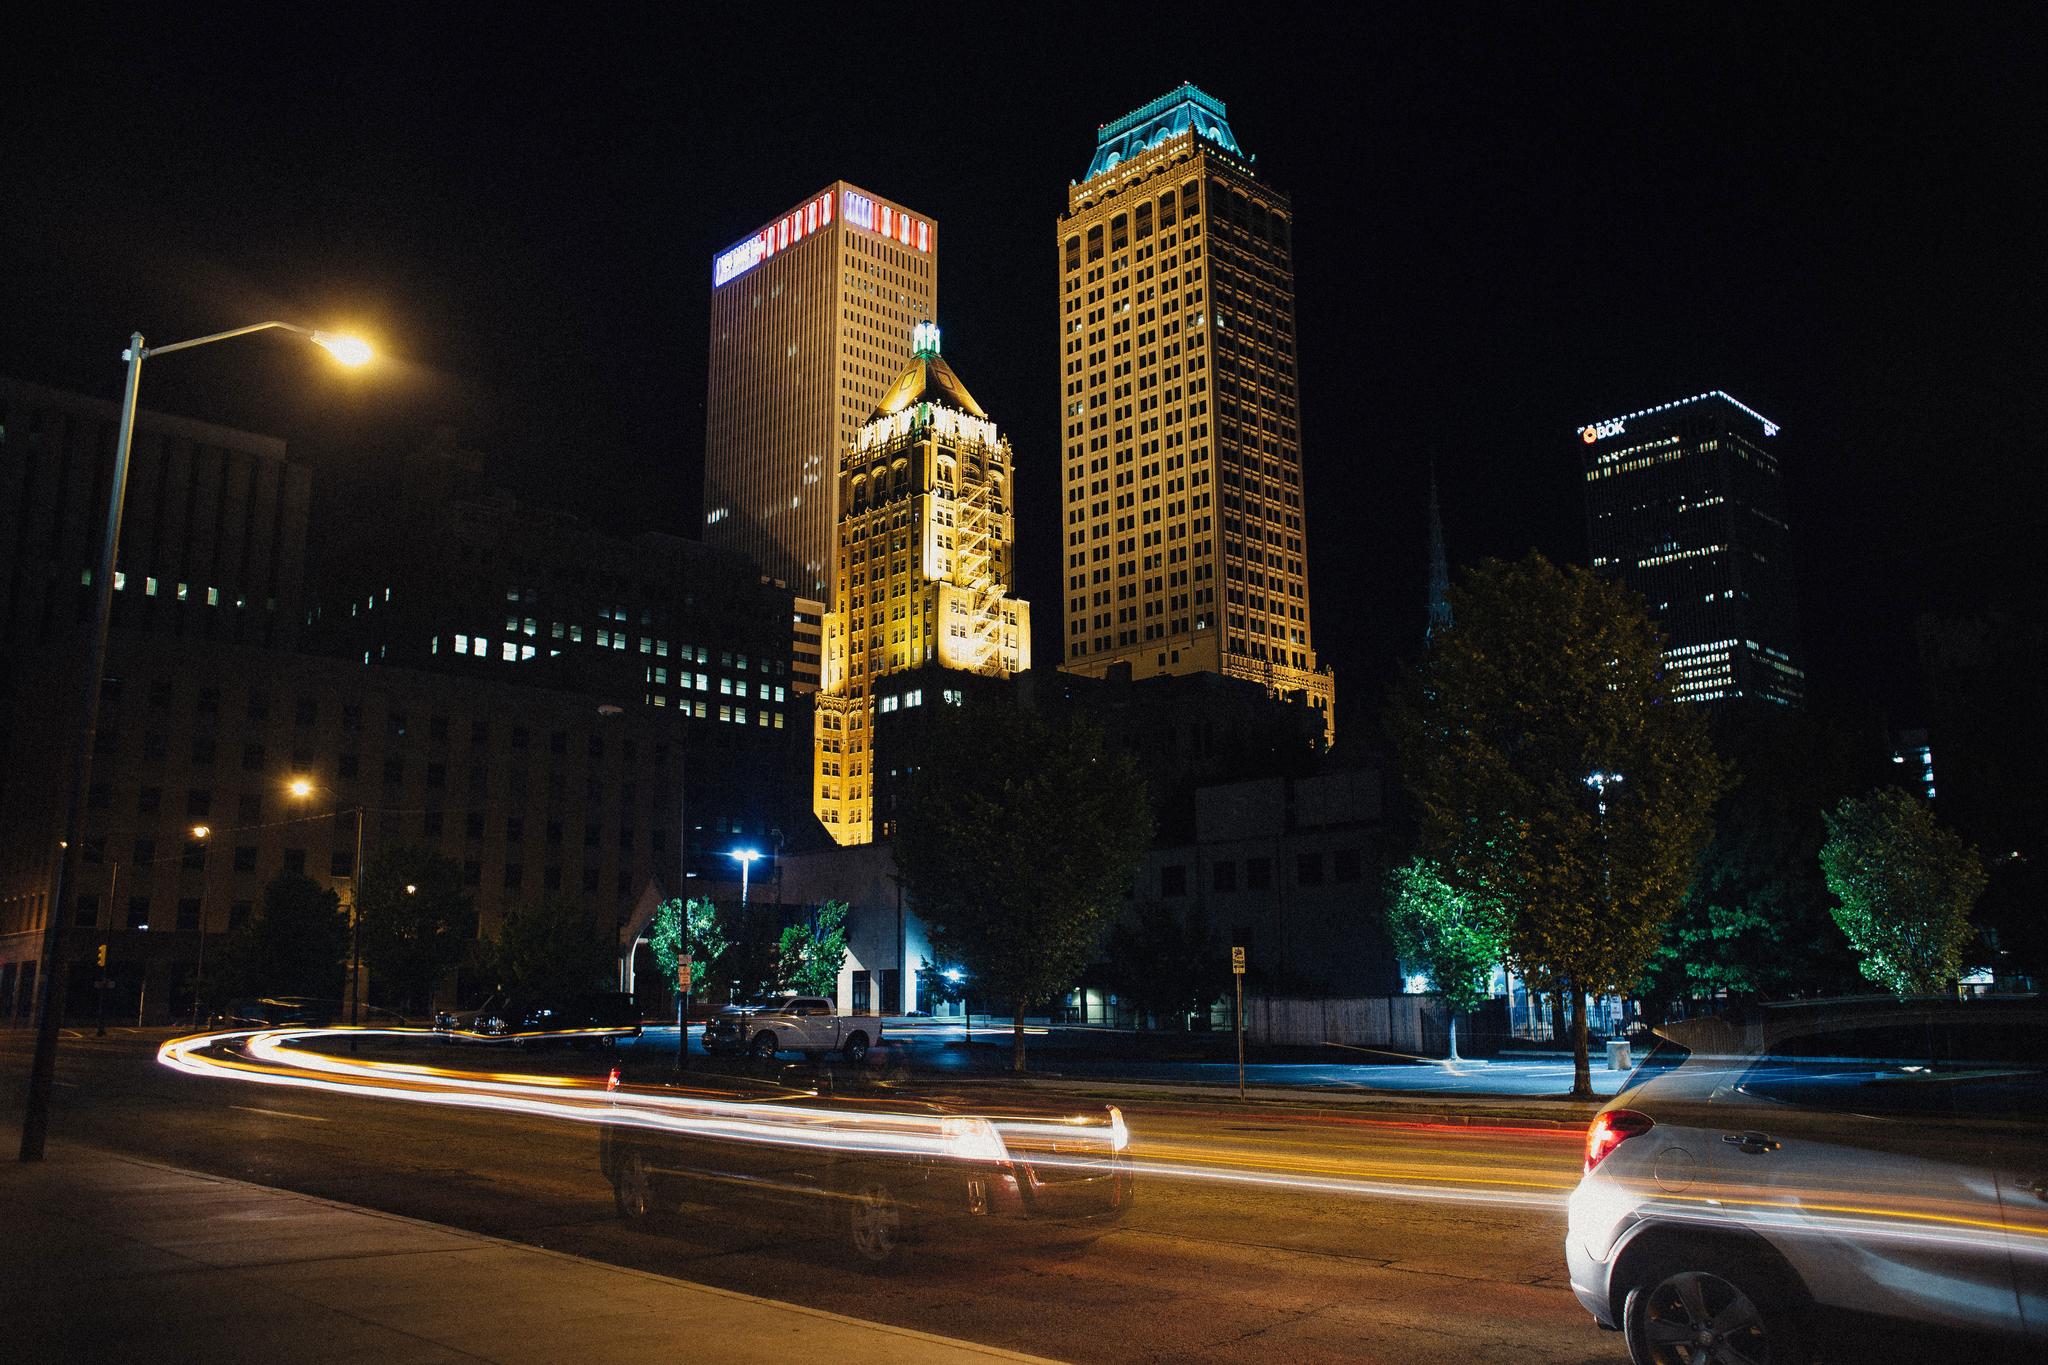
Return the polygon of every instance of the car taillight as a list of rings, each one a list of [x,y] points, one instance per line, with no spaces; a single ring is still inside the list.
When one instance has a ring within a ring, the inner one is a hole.
[[[1648,1132],[1654,1125],[1653,1120],[1639,1112],[1623,1109],[1601,1113],[1587,1132],[1584,1171],[1590,1173],[1625,1140]]]

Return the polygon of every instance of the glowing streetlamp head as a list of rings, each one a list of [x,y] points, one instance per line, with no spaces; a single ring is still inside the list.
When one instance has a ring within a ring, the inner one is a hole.
[[[406,894],[410,895],[417,894],[417,885],[413,883],[407,883],[404,888]]]
[[[190,832],[192,837],[197,840],[205,840],[211,833],[210,827],[204,824],[197,824],[192,827]]]
[[[312,337],[314,342],[330,352],[342,364],[352,367],[362,366],[373,358],[372,349],[367,342],[359,338],[317,330]]]
[[[309,779],[302,777],[297,777],[290,780],[288,787],[289,794],[294,797],[302,799],[311,795],[314,790],[314,785]]]
[[[737,849],[730,851],[728,855],[744,864],[749,864],[765,856],[757,850],[751,849]]]

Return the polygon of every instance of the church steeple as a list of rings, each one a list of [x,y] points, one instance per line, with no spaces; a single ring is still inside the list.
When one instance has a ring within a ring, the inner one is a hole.
[[[1426,639],[1432,639],[1437,631],[1451,627],[1453,623],[1452,611],[1448,600],[1449,576],[1434,464],[1432,462],[1428,506],[1429,574],[1428,597],[1428,618],[1425,634]]]

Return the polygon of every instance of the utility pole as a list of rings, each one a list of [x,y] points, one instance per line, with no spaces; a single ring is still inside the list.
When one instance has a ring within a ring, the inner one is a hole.
[[[1243,987],[1243,979],[1246,968],[1246,949],[1241,946],[1233,946],[1231,950],[1233,979],[1235,988],[1235,1025],[1239,1097],[1242,1103],[1246,1098],[1244,1048]]]

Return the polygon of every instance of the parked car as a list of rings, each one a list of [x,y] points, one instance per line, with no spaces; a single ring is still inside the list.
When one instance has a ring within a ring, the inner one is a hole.
[[[1570,1200],[1566,1252],[1573,1291],[1602,1327],[1623,1331],[1635,1362],[1792,1361],[1839,1353],[1839,1333],[1881,1329],[1896,1359],[1915,1353],[1906,1342],[1926,1333],[1955,1351],[1980,1342],[1999,1350],[2048,1352],[2048,1007],[2037,998],[1900,1000],[1885,998],[1765,1006],[1746,1019],[1667,1027],[1622,1091],[1597,1116],[1587,1136],[1583,1178]]]
[[[519,1039],[581,1034],[601,1034],[607,1038],[640,1035],[642,1023],[637,997],[623,993],[592,993],[556,1000],[501,995],[493,996],[478,1010],[436,1014],[435,1029],[445,1033],[490,1038]]]
[[[900,1263],[917,1246],[950,1236],[967,1238],[975,1248],[1022,1242],[1074,1249],[1090,1243],[1128,1210],[1134,1196],[1122,1116],[1114,1106],[1082,1116],[956,1115],[889,1095],[859,1096],[842,1091],[835,1097],[809,1093],[745,1091],[685,1108],[664,1092],[656,1123],[627,1121],[635,1095],[620,1094],[621,1121],[601,1128],[600,1164],[623,1220],[647,1224],[691,1201],[716,1205],[720,1227],[769,1223],[769,1245],[798,1244],[807,1264],[819,1239],[835,1240],[856,1263],[877,1267]]]
[[[785,995],[758,1004],[729,1006],[707,1020],[702,1034],[705,1051],[715,1054],[747,1053],[767,1059],[782,1051],[797,1051],[816,1058],[837,1051],[850,1063],[862,1062],[871,1048],[882,1041],[880,1016],[838,1014],[828,1000],[817,996]]]

